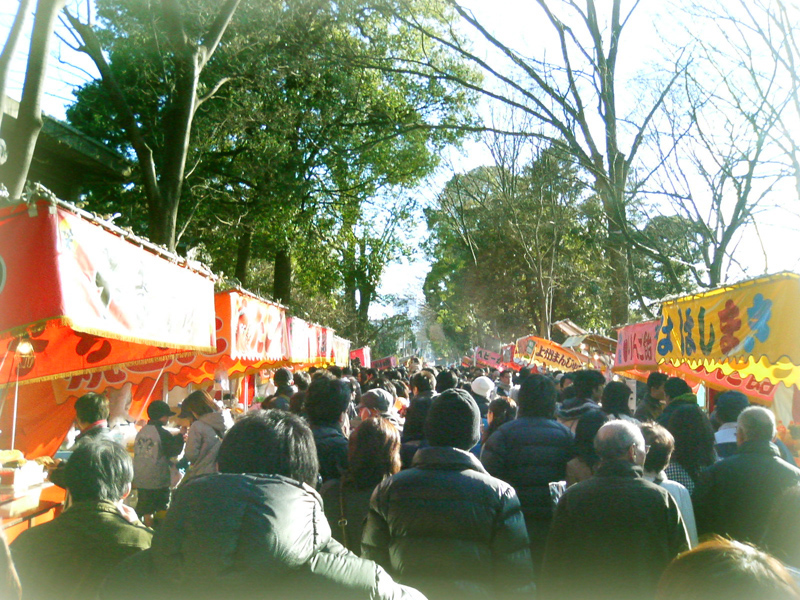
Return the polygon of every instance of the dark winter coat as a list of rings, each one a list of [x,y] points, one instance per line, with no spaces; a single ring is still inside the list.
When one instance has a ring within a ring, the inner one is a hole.
[[[523,512],[527,518],[547,520],[552,516],[552,503],[549,490],[549,482],[565,480],[567,462],[573,457],[573,435],[568,428],[552,419],[533,417],[520,417],[503,425],[491,435],[484,445],[480,461],[490,474],[512,485],[518,494]]]
[[[197,478],[178,491],[164,523],[156,532],[151,549],[122,562],[107,580],[100,598],[119,600],[146,598],[159,600],[258,599],[340,598],[344,600],[419,599],[424,597],[414,590],[398,585],[375,563],[357,557],[332,540],[319,495],[308,486],[281,476],[218,473]]]
[[[542,573],[542,600],[579,600],[591,598],[595,600],[645,600],[653,598],[660,575],[676,554],[688,548],[689,541],[678,505],[668,491],[642,478],[642,469],[624,460],[599,464],[594,477],[569,487],[559,501],[550,530]]]
[[[54,520],[23,531],[11,545],[11,552],[23,590],[24,600],[82,600],[93,597],[108,571],[128,557],[150,547],[153,532],[140,524],[134,524],[125,519],[114,504],[106,501],[84,501],[75,503]]]
[[[433,600],[463,600],[477,598],[532,598],[535,589],[524,521],[516,494],[509,485],[489,475],[473,455],[459,449],[436,446],[420,449],[414,458],[414,467],[385,480],[375,489],[362,538],[362,555],[379,563],[401,582],[417,588]]]
[[[692,497],[699,536],[714,533],[747,542],[759,543],[764,532],[772,504],[782,491],[791,486],[800,483],[800,469],[779,458],[777,447],[768,442],[751,441],[743,443],[736,454],[712,465],[702,472]]]
[[[323,482],[340,478],[347,469],[348,463],[348,440],[343,433],[339,425],[335,423],[327,423],[318,425],[312,425],[312,431],[316,445],[319,464],[319,473]]]
[[[424,426],[426,418],[434,397],[437,395],[433,390],[422,392],[411,399],[406,414],[402,437],[403,442],[415,441],[425,439]]]

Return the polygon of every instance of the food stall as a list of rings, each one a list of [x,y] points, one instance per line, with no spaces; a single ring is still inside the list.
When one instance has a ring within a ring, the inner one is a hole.
[[[64,380],[92,377],[117,365],[137,366],[214,349],[213,275],[201,265],[182,259],[68,204],[49,198],[0,206],[0,448],[15,450],[14,468],[0,471],[0,517],[19,519],[18,509],[35,500],[42,487],[43,473],[29,466],[26,461],[54,454],[74,419],[73,401],[57,390]]]
[[[793,273],[781,273],[775,275],[760,277],[708,291],[667,300],[662,303],[660,319],[627,326],[620,329],[615,370],[645,380],[647,372],[657,369],[669,375],[683,377],[691,383],[702,383],[715,390],[739,390],[756,402],[772,408],[781,424],[781,433],[788,436],[800,417],[800,336],[800,321],[797,317],[797,307],[800,302],[800,276]]]

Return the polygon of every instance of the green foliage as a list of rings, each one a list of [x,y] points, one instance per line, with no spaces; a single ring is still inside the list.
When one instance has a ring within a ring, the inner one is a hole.
[[[398,59],[430,62],[430,71],[457,72],[460,78],[477,78],[453,53],[429,48],[389,11],[379,10],[363,0],[294,0],[290,2],[243,0],[220,46],[201,75],[200,96],[216,89],[214,95],[200,105],[195,117],[185,185],[179,211],[179,249],[204,248],[215,270],[238,276],[247,287],[269,296],[273,279],[269,268],[279,248],[291,253],[295,288],[294,310],[359,339],[369,337],[367,313],[385,265],[402,251],[397,232],[410,217],[408,204],[399,191],[412,187],[436,169],[442,149],[461,140],[463,127],[473,124],[471,93],[458,86],[392,68]],[[175,77],[157,12],[138,0],[96,0],[102,28],[98,34],[108,52],[109,61],[153,150],[163,149],[164,133],[159,127]],[[101,85],[92,81],[77,92],[78,101],[68,113],[70,122],[131,158],[136,158]],[[107,214],[121,212],[117,222],[143,233],[147,224],[145,199],[138,182],[126,189],[93,189],[86,197],[88,208]],[[217,4],[209,0],[184,1],[188,37],[205,30]],[[432,28],[450,29],[445,0],[434,0],[405,6]],[[156,165],[164,159],[156,153]]]
[[[482,167],[450,180],[427,215],[431,236],[426,247],[433,263],[425,284],[426,301],[438,326],[427,332],[437,354],[463,353],[476,345],[494,347],[532,332],[549,338],[552,321],[568,318],[596,331],[607,325],[602,309],[608,293],[601,249],[604,239],[602,211],[596,198],[586,194],[586,187],[571,159],[553,147],[536,150],[532,159],[522,166],[511,163],[502,166]]]

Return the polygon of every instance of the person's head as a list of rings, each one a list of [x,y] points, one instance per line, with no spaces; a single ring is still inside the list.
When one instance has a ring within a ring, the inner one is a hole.
[[[443,370],[437,375],[436,379],[435,390],[437,393],[441,393],[449,389],[453,389],[457,387],[459,383],[459,378],[457,372],[453,370]]]
[[[386,477],[396,474],[401,469],[400,450],[401,445],[399,431],[390,421],[378,416],[365,419],[350,436],[348,451],[348,478],[357,488],[372,489]]]
[[[494,382],[489,377],[481,376],[472,381],[471,388],[473,393],[484,398],[489,398],[495,387]]]
[[[661,401],[665,400],[664,386],[669,378],[666,374],[655,371],[648,375],[646,386],[647,384],[648,393],[651,398]]]
[[[315,487],[317,482],[318,464],[316,448],[312,432],[302,419],[294,414],[278,410],[263,411],[259,410],[247,414],[237,421],[224,437],[220,446],[217,458],[218,470],[223,473],[243,473],[281,475]]]
[[[298,371],[293,374],[293,382],[299,391],[303,392],[307,390],[311,380],[310,376],[307,372],[303,371]]]
[[[285,367],[280,367],[275,373],[273,377],[273,382],[276,387],[289,386],[293,381],[294,376],[291,370]]]
[[[79,429],[83,429],[99,421],[108,419],[110,412],[108,399],[103,395],[90,392],[78,398],[75,403],[76,419]]]
[[[673,437],[675,446],[673,460],[689,472],[690,476],[695,477],[701,469],[710,465],[716,461],[715,441],[713,429],[708,418],[699,406],[690,404],[680,406],[672,415],[667,424],[667,428]]]
[[[411,377],[410,382],[411,391],[415,396],[427,392],[433,391],[436,386],[437,378],[428,370],[420,370]]]
[[[747,397],[742,393],[734,390],[730,390],[722,393],[717,397],[715,405],[715,414],[719,424],[730,423],[735,423],[742,411],[748,407],[750,403]]]
[[[520,383],[529,377],[532,373],[533,369],[529,366],[525,366],[520,369],[519,374],[519,379]]]
[[[664,571],[658,583],[656,600],[795,600],[800,598],[800,590],[789,573],[778,560],[748,544],[717,537],[677,556]]]
[[[620,460],[624,460],[640,466],[644,465],[647,449],[642,434],[638,427],[629,421],[619,420],[613,420],[606,423],[599,429],[594,442],[595,450],[600,459],[605,462]]]
[[[209,394],[204,390],[197,390],[188,395],[180,405],[180,411],[179,418],[198,419],[204,415],[214,412],[219,412],[219,409]]]
[[[506,388],[510,388],[512,384],[513,373],[511,369],[503,370],[499,375],[498,380],[500,384]]]
[[[336,365],[332,365],[326,368],[335,378],[342,378],[343,376],[343,372],[342,368]]]
[[[673,436],[666,428],[654,422],[647,422],[640,425],[640,429],[643,435],[646,445],[650,447],[644,466],[645,471],[653,473],[659,473],[667,467],[674,449],[675,443]]]
[[[604,411],[596,409],[592,409],[587,411],[578,419],[575,430],[575,438],[574,442],[575,452],[589,467],[593,467],[597,463],[599,459],[594,447],[594,441],[599,429],[610,419]]]
[[[603,389],[605,385],[605,378],[601,372],[596,370],[587,369],[574,372],[574,385],[577,398],[582,399],[590,399],[599,402],[601,398]]]
[[[564,373],[559,380],[558,385],[560,391],[562,391],[569,387],[572,387],[574,384],[574,374],[570,373]]]
[[[607,414],[620,415],[630,415],[630,411],[629,402],[632,392],[628,385],[622,382],[614,381],[607,384],[604,389],[602,395],[602,408]]]
[[[740,444],[747,442],[768,442],[773,440],[776,435],[776,420],[774,414],[769,410],[763,407],[757,406],[752,406],[743,410],[740,414],[737,420],[737,442]]]
[[[488,425],[483,432],[482,439],[487,441],[491,434],[495,431],[502,425],[516,418],[517,406],[513,400],[507,397],[499,397],[489,403],[487,414],[487,419]]]
[[[425,436],[428,443],[432,446],[445,446],[468,450],[475,446],[480,438],[480,414],[477,404],[468,392],[454,389],[445,391],[434,399],[428,412],[425,423]]]
[[[159,400],[155,400],[148,405],[147,410],[148,418],[152,421],[161,421],[162,423],[166,423],[168,419],[176,414],[169,406],[166,402]]]
[[[365,420],[373,416],[386,415],[393,409],[394,399],[390,393],[383,389],[379,388],[374,388],[362,394],[358,408],[361,419]]]
[[[304,406],[304,411],[312,424],[333,423],[338,422],[347,410],[351,400],[351,386],[348,380],[323,377],[319,377],[312,381],[307,391]]]
[[[682,379],[677,377],[669,377],[664,384],[664,393],[666,401],[669,402],[678,397],[683,395],[692,393],[691,387]]]
[[[793,485],[785,490],[774,502],[760,546],[780,560],[785,564],[795,568],[800,568],[800,485]]]
[[[64,474],[66,485],[74,502],[93,501],[105,501],[116,503],[129,495],[133,478],[133,464],[128,452],[120,445],[108,439],[99,439],[77,446],[66,465]]]
[[[519,409],[519,416],[526,417],[538,417],[551,419],[554,418],[557,396],[555,385],[550,378],[539,374],[529,375],[521,384],[518,395]]]

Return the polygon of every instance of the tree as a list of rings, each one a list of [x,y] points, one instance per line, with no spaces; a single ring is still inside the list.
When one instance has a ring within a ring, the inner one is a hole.
[[[20,198],[24,189],[42,122],[41,100],[43,95],[49,51],[58,14],[67,0],[39,0],[36,9],[24,83],[17,119],[7,141],[1,140],[4,144],[0,149],[0,164],[6,163],[0,173],[9,196],[13,200]],[[30,4],[30,0],[21,0],[12,26],[0,57],[0,122],[5,110],[5,101],[9,67],[16,50]],[[7,163],[5,159],[6,152],[8,158]]]
[[[438,197],[436,205],[427,211],[429,229],[432,233],[427,247],[433,263],[425,285],[426,300],[439,326],[428,335],[438,352],[449,355],[455,349],[462,352],[475,345],[494,346],[534,332],[549,339],[551,323],[557,319],[572,318],[596,330],[608,324],[599,308],[607,297],[602,264],[595,258],[601,250],[595,239],[584,233],[599,226],[601,216],[595,196],[585,194],[586,188],[571,157],[558,148],[531,146],[520,142],[522,138],[498,139],[491,144],[495,163],[452,178]]]
[[[559,45],[553,61],[549,54],[531,59],[506,44],[481,24],[474,14],[455,0],[450,0],[450,5],[495,53],[486,58],[451,37],[430,30],[423,24],[406,16],[407,24],[432,41],[437,47],[452,50],[480,69],[490,83],[478,86],[446,73],[438,73],[435,79],[461,83],[486,98],[528,115],[541,129],[512,131],[515,135],[531,136],[562,146],[592,178],[594,190],[602,205],[605,222],[603,247],[612,293],[610,299],[610,321],[616,324],[627,323],[629,306],[629,271],[627,247],[630,237],[630,222],[628,216],[629,176],[653,117],[678,74],[668,81],[652,104],[638,114],[618,115],[617,61],[620,55],[623,33],[640,2],[632,2],[624,12],[621,0],[611,1],[606,19],[601,13],[595,0],[587,0],[581,7],[575,1],[536,0]],[[398,58],[383,68],[419,72],[418,66]]]
[[[214,55],[241,0],[225,0],[213,12],[201,16],[195,13],[180,0],[160,0],[155,11],[151,5],[130,0],[98,0],[98,17],[103,28],[99,30],[66,10],[66,15],[76,41],[75,50],[88,54],[101,74],[101,80],[122,127],[136,156],[148,207],[149,235],[153,242],[166,245],[171,252],[175,250],[178,211],[182,196],[193,121],[199,107],[213,97],[226,82],[225,78],[210,83],[201,81],[204,70]],[[164,49],[160,57],[166,85],[158,99],[159,109],[155,125],[161,134],[160,145],[156,146],[141,122],[131,102],[131,90],[122,86],[115,65],[117,45],[127,43],[136,36],[152,49]],[[138,18],[141,25],[136,32],[119,30],[116,18],[120,13]]]
[[[656,166],[652,168],[654,174],[640,190],[648,202],[645,215],[671,225],[672,237],[659,239],[645,236],[633,238],[636,248],[661,266],[679,292],[682,287],[715,288],[726,282],[729,265],[736,264],[734,253],[744,231],[756,223],[759,213],[769,206],[776,191],[793,173],[794,154],[774,142],[783,139],[782,121],[791,105],[791,87],[786,87],[784,75],[763,48],[759,51],[752,42],[754,29],[768,30],[769,11],[760,3],[718,4],[688,7],[685,31],[691,42],[687,47],[693,58],[678,86],[668,95],[657,118],[660,136],[653,136],[651,148]],[[764,13],[757,16],[752,7],[759,7]],[[739,16],[749,19],[746,28]],[[685,282],[685,274],[691,275],[691,281]]]
[[[340,267],[346,262],[330,260],[354,225],[362,232],[363,204],[370,202],[382,203],[400,189],[409,188],[435,168],[441,150],[464,135],[456,128],[437,128],[434,124],[468,122],[471,102],[468,92],[444,86],[430,86],[428,81],[362,68],[354,58],[400,48],[410,56],[427,52],[423,45],[410,43],[404,32],[378,13],[363,13],[360,0],[335,4],[324,0],[309,0],[271,5],[255,1],[242,3],[226,34],[226,40],[204,72],[210,81],[228,80],[215,96],[198,109],[194,123],[196,131],[190,154],[192,167],[186,179],[187,194],[179,216],[178,239],[184,247],[205,246],[216,267],[288,304],[296,304],[292,288],[297,264],[312,272],[302,283],[316,293],[343,293]],[[168,86],[152,43],[134,47],[120,42],[116,51],[117,77],[131,93],[131,103],[155,145],[160,146],[159,102]],[[131,146],[115,132],[114,116],[107,113],[104,87],[92,83],[79,91],[79,102],[69,115],[71,122],[95,133],[127,153]],[[118,29],[135,28],[144,15],[116,15]],[[444,70],[459,68],[451,55],[441,55],[434,64]],[[263,267],[266,259],[275,267],[269,279],[272,290],[264,290]],[[365,315],[373,295],[363,292],[361,313]],[[371,261],[386,260],[387,252],[368,252]],[[378,273],[384,264],[368,267]]]

